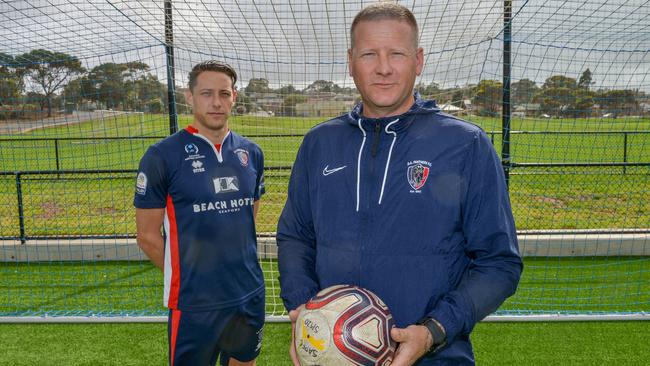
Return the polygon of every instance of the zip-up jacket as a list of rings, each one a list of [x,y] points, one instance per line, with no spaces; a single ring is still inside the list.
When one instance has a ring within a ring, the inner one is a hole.
[[[337,284],[351,284],[366,288],[378,294],[390,308],[397,326],[405,327],[428,315],[444,325],[448,345],[435,354],[420,361],[418,365],[441,364],[473,364],[474,360],[469,334],[477,322],[497,309],[505,299],[514,293],[523,267],[519,253],[513,218],[501,163],[486,134],[477,126],[442,113],[432,101],[423,101],[416,95],[415,104],[403,115],[374,119],[362,118],[360,103],[349,113],[316,126],[306,134],[295,160],[289,184],[288,198],[278,224],[277,235],[281,296],[287,309],[292,310],[305,303],[321,289]]]

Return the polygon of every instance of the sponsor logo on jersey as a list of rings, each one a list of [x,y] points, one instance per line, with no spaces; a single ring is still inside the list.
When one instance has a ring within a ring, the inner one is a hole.
[[[136,193],[141,195],[145,195],[146,194],[147,182],[147,178],[144,172],[139,172],[137,176],[136,183]]]
[[[221,214],[225,214],[237,212],[241,211],[244,207],[253,206],[255,200],[251,197],[247,198],[241,198],[226,200],[221,200],[206,202],[197,203],[193,204],[193,212],[196,213],[215,211]]]
[[[249,152],[243,149],[236,149],[234,151],[238,158],[242,166],[246,167],[249,163]]]
[[[194,155],[198,154],[199,151],[197,146],[193,143],[190,143],[185,145],[185,151],[190,155]]]
[[[239,184],[237,176],[231,176],[229,177],[218,177],[213,180],[216,194],[232,192],[236,192],[239,191]]]
[[[190,143],[185,145],[184,149],[185,151],[189,156],[185,158],[186,162],[188,160],[192,160],[204,158],[206,157],[203,155],[198,154],[199,150],[197,146],[193,143]]]
[[[193,173],[196,173],[205,172],[205,168],[203,168],[203,163],[199,160],[194,160],[191,164],[193,168]]]
[[[431,163],[427,161],[416,160],[414,161],[409,161],[407,164],[407,178],[408,182],[412,189],[410,192],[413,193],[421,193],[421,189],[425,184],[427,180],[430,171]]]

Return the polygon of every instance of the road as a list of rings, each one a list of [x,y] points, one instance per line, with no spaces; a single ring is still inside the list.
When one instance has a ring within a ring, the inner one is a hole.
[[[121,111],[101,110],[96,110],[94,111],[76,111],[71,114],[36,120],[16,120],[0,121],[0,135],[15,135],[25,133],[33,130],[55,126],[76,124],[90,120],[98,120],[109,117],[113,117],[125,113]]]

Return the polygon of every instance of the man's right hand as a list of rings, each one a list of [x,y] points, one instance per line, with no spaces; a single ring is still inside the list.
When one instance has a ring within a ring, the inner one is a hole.
[[[295,329],[297,320],[301,310],[304,309],[304,304],[293,310],[289,311],[289,317],[291,322],[292,328],[292,332],[291,343],[289,353],[290,351],[290,356],[294,366],[301,366],[301,365],[298,359],[296,350],[295,345]]]

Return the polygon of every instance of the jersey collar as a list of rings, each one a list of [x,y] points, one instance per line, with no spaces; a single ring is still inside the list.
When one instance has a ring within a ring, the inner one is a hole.
[[[223,162],[222,147],[223,144],[230,135],[230,131],[229,129],[221,144],[213,144],[208,138],[203,135],[199,133],[198,129],[191,125],[188,125],[185,129],[187,132],[203,140],[211,146],[219,162]]]

